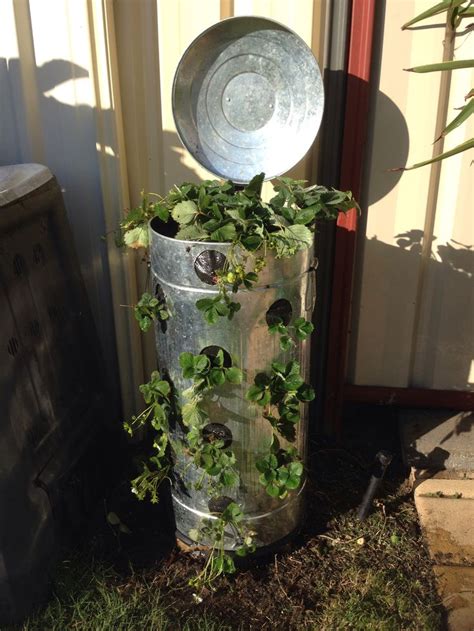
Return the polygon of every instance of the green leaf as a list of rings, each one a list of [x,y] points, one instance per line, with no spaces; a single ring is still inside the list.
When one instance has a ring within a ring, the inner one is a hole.
[[[213,359],[213,364],[218,367],[223,367],[224,361],[224,354],[222,349],[219,349],[216,355]]]
[[[233,560],[228,554],[224,554],[222,558],[222,572],[225,574],[232,574],[236,572],[236,569],[235,564]]]
[[[423,20],[434,16],[449,10],[451,4],[450,0],[443,0],[443,1],[434,5],[428,9],[418,15],[407,22],[402,26],[402,31],[417,23]],[[461,4],[465,0],[457,0],[457,5]]]
[[[297,476],[290,475],[290,476],[286,482],[286,487],[291,490],[298,488],[301,482],[301,477]]]
[[[301,210],[296,213],[294,220],[295,224],[302,224],[306,225],[310,223],[314,220],[317,210],[317,206],[311,206]]]
[[[467,120],[474,112],[474,98],[472,98],[462,109],[458,115],[451,121],[436,140],[435,142],[449,133]]]
[[[140,329],[144,332],[148,331],[153,322],[153,321],[150,317],[146,316],[140,317],[142,316],[138,316],[135,314],[137,318],[139,325]]]
[[[115,512],[109,512],[107,515],[107,519],[108,523],[114,526],[119,525],[121,522],[120,518],[119,518]]]
[[[139,226],[131,230],[124,231],[124,244],[133,249],[144,248],[148,247],[149,243],[148,225],[144,224],[146,225]]]
[[[274,481],[272,482],[266,486],[266,491],[268,495],[275,498],[279,496],[280,494],[280,487],[278,483]]]
[[[241,243],[247,250],[252,251],[259,249],[262,244],[262,239],[260,236],[252,234],[252,235],[245,236],[241,238]]]
[[[251,385],[246,394],[246,398],[251,401],[257,402],[261,399],[264,393],[264,388],[261,387],[257,385]]]
[[[295,333],[296,337],[300,340],[304,340],[312,333],[314,329],[314,325],[310,322],[303,319],[305,318],[298,318],[294,323]]]
[[[189,200],[179,202],[173,209],[172,212],[172,216],[174,220],[180,224],[189,224],[197,214],[197,207],[196,202]]]
[[[182,352],[179,357],[179,363],[181,368],[184,369],[194,369],[194,357],[192,353],[186,352]]]
[[[164,409],[162,405],[156,402],[153,407],[153,416],[152,425],[156,430],[160,430],[162,424],[166,419],[166,414]]]
[[[255,195],[260,196],[262,187],[264,181],[265,175],[264,173],[260,173],[252,178],[250,182],[246,186],[243,192],[247,197],[251,197]]]
[[[194,371],[198,373],[202,373],[208,370],[210,366],[210,361],[207,355],[204,355],[200,354],[198,355],[193,357],[193,359]]]
[[[153,210],[154,215],[164,222],[167,222],[170,214],[168,208],[158,202],[158,203],[153,204],[152,208]]]
[[[293,340],[288,336],[285,335],[280,338],[280,346],[281,350],[286,351],[290,350],[295,344]]]
[[[436,71],[444,71],[467,68],[474,68],[474,59],[467,59],[465,60],[458,60],[442,62],[431,64],[422,65],[406,69],[404,70],[411,72],[422,73],[426,73]]]
[[[239,368],[235,367],[231,367],[226,370],[226,377],[227,381],[233,384],[239,384],[241,383],[243,378],[243,374],[241,370]]]
[[[216,312],[217,312],[219,316],[227,316],[229,313],[229,306],[224,302],[216,302],[218,303],[214,303],[214,308]]]
[[[237,302],[232,301],[228,303],[229,312],[228,317],[229,320],[232,320],[233,316],[237,312],[241,309],[241,304]]]
[[[221,473],[220,477],[220,481],[222,485],[227,487],[231,487],[237,484],[238,480],[238,476],[233,471],[225,470]]]
[[[268,466],[274,469],[276,469],[278,466],[278,461],[277,457],[273,454],[270,454],[267,458],[267,460]]]
[[[235,225],[232,223],[228,223],[211,233],[210,237],[212,241],[223,242],[233,241],[237,235]]]
[[[212,325],[216,323],[219,319],[219,314],[216,308],[214,307],[209,309],[204,313],[204,317],[207,323]]]
[[[287,391],[297,391],[304,382],[303,378],[297,373],[295,374],[292,374],[288,377],[283,385],[284,389]]]
[[[390,169],[391,171],[410,170],[418,168],[443,160],[452,156],[470,149],[474,148],[474,137],[450,150],[443,153],[433,158],[413,165],[409,167],[401,167],[394,169]]]
[[[164,396],[166,397],[169,395],[171,388],[169,382],[164,380],[160,380],[155,386],[156,390]]]
[[[303,384],[298,390],[297,394],[300,401],[305,401],[303,402],[312,401],[315,397],[315,392],[313,388],[309,385],[307,384]]]
[[[183,422],[186,426],[191,427],[199,427],[207,420],[207,416],[203,410],[198,406],[196,402],[190,402],[185,404],[182,408],[182,414]]]
[[[300,225],[294,225],[286,228],[286,234],[287,238],[291,238],[300,243],[301,243],[302,247],[310,247],[313,242],[313,234],[306,226]]]
[[[215,303],[214,299],[205,298],[199,300],[195,303],[198,310],[204,311],[208,309],[213,307]]]
[[[194,223],[189,225],[186,225],[179,230],[175,236],[175,239],[186,241],[196,241],[207,240],[209,237],[209,233]]]
[[[226,378],[223,370],[218,368],[215,368],[210,371],[210,379],[212,384],[216,386],[219,386],[225,383]]]
[[[300,462],[292,462],[288,465],[288,469],[291,476],[301,476],[303,472],[303,464]]]

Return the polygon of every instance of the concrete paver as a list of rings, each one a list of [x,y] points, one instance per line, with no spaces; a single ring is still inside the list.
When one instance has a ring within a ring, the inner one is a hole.
[[[458,475],[457,478],[443,479],[439,477],[427,479],[415,478],[415,502],[421,525],[427,541],[430,554],[435,564],[434,569],[437,578],[439,592],[448,613],[448,626],[451,631],[474,631],[474,478]]]
[[[399,424],[402,442],[403,453],[406,464],[421,469],[474,471],[474,412],[458,412],[447,410],[404,409],[400,411]]]
[[[474,631],[474,567],[468,568],[464,567],[446,566],[434,566],[434,571],[437,578],[439,592],[448,614],[448,626],[454,631]]]

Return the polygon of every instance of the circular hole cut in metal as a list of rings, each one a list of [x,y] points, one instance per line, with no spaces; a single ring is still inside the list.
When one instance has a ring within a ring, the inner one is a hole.
[[[211,359],[216,357],[218,352],[222,350],[224,358],[223,366],[226,368],[230,368],[232,365],[232,360],[230,354],[226,350],[221,347],[217,346],[208,346],[201,350],[199,354],[207,355]]]
[[[220,496],[215,498],[211,498],[208,503],[208,508],[211,513],[220,514],[224,512],[224,511],[234,500],[226,496]]]
[[[7,347],[8,352],[11,356],[15,356],[17,353],[19,349],[19,343],[16,337],[11,337],[8,342]]]
[[[196,274],[201,281],[209,285],[215,285],[217,281],[216,276],[216,272],[222,269],[226,263],[226,259],[225,255],[218,251],[214,250],[205,250],[196,257],[194,264],[194,269]]]
[[[202,433],[203,437],[206,442],[211,443],[217,440],[223,441],[223,448],[227,448],[231,445],[233,438],[232,433],[228,427],[220,423],[209,423],[203,428]]]
[[[270,326],[282,322],[286,326],[290,323],[292,316],[292,308],[291,304],[288,300],[284,299],[279,299],[272,304],[269,308],[266,313],[266,321],[268,326]]]

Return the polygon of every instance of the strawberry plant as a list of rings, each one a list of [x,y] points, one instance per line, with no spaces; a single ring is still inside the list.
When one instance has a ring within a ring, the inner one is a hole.
[[[250,530],[241,506],[223,493],[237,493],[243,484],[239,474],[239,460],[224,434],[210,430],[217,425],[225,429],[225,425],[214,422],[212,410],[222,393],[234,392],[256,408],[269,425],[270,445],[255,445],[254,464],[263,493],[281,501],[301,488],[304,480],[304,465],[296,447],[296,429],[301,417],[302,407],[314,398],[314,390],[302,377],[300,364],[294,360],[281,362],[278,357],[256,374],[251,385],[244,392],[241,385],[245,376],[237,357],[231,357],[218,347],[208,347],[199,353],[184,352],[179,355],[180,378],[189,384],[180,392],[175,392],[172,380],[154,372],[149,382],[139,387],[148,407],[123,426],[132,436],[138,428],[146,429],[151,438],[151,446],[141,473],[132,482],[132,490],[140,500],[149,496],[153,502],[158,500],[157,490],[161,481],[169,475],[183,475],[187,467],[194,466],[193,488],[209,499],[210,515],[187,533],[192,540],[209,548],[202,572],[190,583],[197,588],[210,587],[220,574],[235,572],[234,556],[244,556],[254,551],[257,544],[257,533]],[[243,188],[229,181],[206,181],[199,184],[186,183],[175,187],[164,197],[153,194],[143,195],[140,206],[127,213],[120,225],[118,241],[132,248],[148,247],[148,221],[160,221],[166,235],[184,241],[230,243],[221,265],[206,279],[215,289],[196,301],[196,308],[210,326],[223,319],[232,320],[241,309],[237,294],[254,290],[269,259],[291,257],[312,245],[316,222],[320,219],[335,219],[339,212],[358,207],[351,194],[282,177],[275,181],[273,197],[267,202],[262,199],[261,189],[265,174],[258,174]],[[278,336],[278,348],[284,352],[294,351],[313,331],[313,324],[302,317],[284,319],[276,312],[266,317],[270,344],[271,336]],[[163,294],[152,295],[145,293],[133,310],[141,330],[146,331],[150,326],[174,321]],[[226,500],[218,511],[211,508],[211,501],[221,502]],[[227,549],[231,542],[232,555]]]

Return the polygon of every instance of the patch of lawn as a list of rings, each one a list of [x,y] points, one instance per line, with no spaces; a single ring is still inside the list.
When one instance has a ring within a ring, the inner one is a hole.
[[[58,568],[55,581],[53,598],[44,610],[31,617],[25,624],[20,627],[21,631],[142,631],[174,631],[179,628],[183,631],[226,631],[229,627],[213,620],[207,615],[190,616],[187,620],[180,622],[168,612],[168,606],[160,591],[149,577],[143,574],[132,574],[126,581],[111,567],[104,563],[82,555],[62,562]]]
[[[294,540],[265,559],[246,560],[236,575],[217,579],[214,591],[201,593],[202,601],[197,603],[187,582],[200,571],[202,560],[193,558],[173,547],[174,533],[164,516],[153,513],[156,508],[135,500],[128,490],[108,499],[81,550],[69,553],[68,560],[61,563],[55,577],[52,601],[16,631],[222,631],[226,630],[337,631],[344,628],[359,631],[437,631],[443,628],[443,611],[437,594],[430,560],[420,530],[411,492],[395,459],[368,519],[361,523],[355,515],[367,485],[373,449],[366,460],[360,451],[340,449],[323,444],[313,444],[311,480],[307,486],[307,511],[302,530]],[[130,528],[131,534],[117,535],[106,521],[106,515],[112,509]],[[167,531],[167,545],[159,545]],[[162,509],[167,501],[164,491]]]

